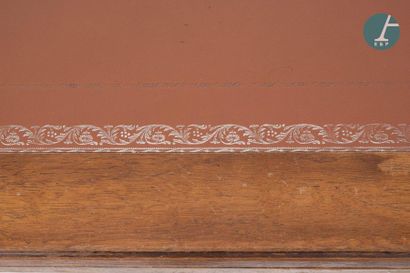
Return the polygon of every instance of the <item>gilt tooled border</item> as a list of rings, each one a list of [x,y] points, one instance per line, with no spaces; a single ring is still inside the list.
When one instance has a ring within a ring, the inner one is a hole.
[[[206,125],[194,124],[173,126],[161,124],[137,125],[108,125],[104,126],[88,125],[52,125],[32,126],[12,125],[0,126],[0,152],[159,152],[210,152],[293,151],[321,151],[390,150],[395,151],[410,150],[410,124],[390,124],[382,123],[360,124],[329,124],[319,125],[304,123],[302,124],[276,124],[244,125],[232,124]]]

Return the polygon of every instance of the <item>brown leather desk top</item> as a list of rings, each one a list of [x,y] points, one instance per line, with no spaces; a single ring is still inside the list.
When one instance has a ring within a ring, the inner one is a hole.
[[[46,1],[0,0],[0,150],[4,152],[25,151],[150,151],[159,150],[166,151],[333,150],[409,150],[410,144],[410,1],[361,1],[296,0],[177,1],[75,0]],[[363,27],[368,17],[380,12],[392,14],[400,24],[400,39],[391,49],[381,51],[368,46],[363,37]]]

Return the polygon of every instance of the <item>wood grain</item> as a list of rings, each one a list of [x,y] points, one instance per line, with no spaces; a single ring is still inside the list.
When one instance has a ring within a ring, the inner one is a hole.
[[[198,255],[193,258],[190,252],[183,256],[177,256],[166,254],[162,256],[151,257],[129,253],[121,257],[117,256],[113,256],[107,253],[98,257],[88,257],[81,253],[70,256],[58,256],[54,253],[43,257],[37,256],[33,253],[24,255],[20,254],[16,255],[2,255],[0,258],[0,273],[2,268],[22,267],[23,268],[55,267],[64,268],[91,268],[95,267],[110,268],[278,268],[287,269],[291,268],[298,269],[314,268],[319,269],[383,269],[406,269],[410,271],[410,258],[402,256],[393,258],[373,257],[344,257],[340,258],[318,257],[303,257],[303,255],[287,257],[287,253],[283,253],[282,257],[272,255],[271,257],[265,256],[253,256],[242,254],[235,257],[207,257]]]
[[[272,153],[268,154],[146,154],[142,155],[116,154],[0,154],[0,248],[2,253],[55,252],[203,252],[209,251],[246,252],[384,252],[410,253],[410,153]]]
[[[163,268],[159,269],[147,268],[103,268],[99,267],[89,268],[85,267],[78,268],[34,267],[18,267],[14,268],[0,268],[0,272],[15,272],[22,273],[29,272],[31,273],[36,272],[69,273],[73,272],[78,273],[78,272],[87,273],[406,273],[410,272],[406,269],[401,270],[401,269],[376,270],[372,269],[371,270],[355,269],[338,269],[337,271],[333,270],[319,269],[250,269],[199,269],[187,269]]]

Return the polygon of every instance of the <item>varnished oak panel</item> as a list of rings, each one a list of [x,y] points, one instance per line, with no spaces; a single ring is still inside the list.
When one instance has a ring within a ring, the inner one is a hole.
[[[93,154],[0,154],[0,248],[2,252],[108,251],[112,252],[167,251],[231,251],[253,252],[319,251],[410,252],[410,155],[406,153],[273,153],[265,154]]]
[[[213,154],[101,154],[0,154],[0,269],[6,271],[21,266],[21,272],[35,270],[48,271],[47,266],[62,266],[60,270],[70,270],[81,265],[94,272],[96,266],[118,266],[126,273],[128,266],[138,268],[153,267],[222,267],[305,268],[358,268],[399,270],[409,270],[410,244],[410,153],[285,153]],[[184,269],[188,272],[208,272],[203,271]]]

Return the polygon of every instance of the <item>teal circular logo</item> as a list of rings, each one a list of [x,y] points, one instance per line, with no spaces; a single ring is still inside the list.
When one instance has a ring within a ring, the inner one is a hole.
[[[378,50],[384,50],[392,47],[398,40],[400,36],[400,30],[398,21],[390,14],[383,13],[379,13],[372,16],[367,20],[364,26],[364,37],[368,45]]]

